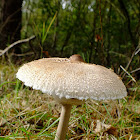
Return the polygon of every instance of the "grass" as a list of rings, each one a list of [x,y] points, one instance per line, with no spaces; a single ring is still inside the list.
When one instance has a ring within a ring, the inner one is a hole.
[[[21,82],[15,78],[15,74],[18,68],[15,66],[8,65],[2,64],[4,65],[0,65],[0,79],[1,77],[0,86],[0,139],[9,140],[20,140],[24,139],[29,140],[53,140],[55,136],[56,131],[59,120],[61,106],[54,101],[52,97],[46,94],[42,94],[40,91],[36,91],[24,86],[22,82]],[[67,136],[66,140],[94,140],[104,139],[117,140],[115,139],[124,140],[136,140],[140,139],[140,101],[139,103],[140,96],[140,87],[138,82],[131,87],[129,94],[126,98],[120,100],[110,101],[98,102],[91,100],[86,101],[86,103],[80,106],[73,106],[71,114]]]

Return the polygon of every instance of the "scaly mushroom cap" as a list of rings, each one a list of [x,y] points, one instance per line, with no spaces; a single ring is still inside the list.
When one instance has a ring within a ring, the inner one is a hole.
[[[70,62],[70,60],[66,58],[45,58],[37,60],[36,60],[23,65],[18,71],[16,75],[19,80],[23,81],[25,85],[34,88],[32,89],[41,90],[43,93],[47,93],[51,95],[56,96],[59,98],[63,98],[70,99],[72,98],[80,100],[86,100],[89,98],[97,100],[119,99],[125,97],[127,94],[126,89],[121,79],[113,72],[111,70],[99,65],[91,64],[80,62]]]

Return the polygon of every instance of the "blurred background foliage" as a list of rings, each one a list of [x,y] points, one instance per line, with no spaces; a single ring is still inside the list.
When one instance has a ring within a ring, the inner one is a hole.
[[[22,53],[32,52],[30,56],[18,57],[22,62],[29,61],[43,57],[53,57],[57,56],[62,57],[68,57],[74,54],[81,54],[87,62],[103,65],[107,67],[112,67],[117,73],[120,66],[126,67],[130,61],[131,65],[126,69],[131,71],[137,69],[140,63],[139,47],[140,37],[140,2],[137,0],[103,0],[105,1],[97,0],[44,0],[23,0],[22,5],[22,18],[21,35],[21,39],[27,38],[35,34],[36,39],[20,46]],[[131,57],[134,52],[138,51],[138,53],[131,58]]]

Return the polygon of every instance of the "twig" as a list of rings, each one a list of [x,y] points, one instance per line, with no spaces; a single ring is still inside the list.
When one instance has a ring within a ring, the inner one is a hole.
[[[138,68],[134,70],[129,73],[133,73],[139,71],[140,71],[140,68]]]
[[[133,81],[136,82],[136,81],[131,75],[125,68],[122,68],[124,67],[120,65],[120,66],[124,72],[128,74]]]
[[[16,45],[19,44],[27,42],[35,38],[35,36],[32,36],[26,39],[20,40],[19,40],[11,44],[11,45],[7,47],[3,50],[2,51],[0,54],[1,57],[3,54],[4,54],[10,49]]]
[[[138,53],[140,50],[140,37],[139,39],[139,43],[137,47],[132,54],[132,55],[128,63],[125,68],[126,72],[127,71],[132,61],[134,56],[137,54],[138,54]],[[122,78],[123,79],[126,73],[123,74],[122,72],[120,75],[124,74],[123,75]]]
[[[139,53],[140,51],[140,47],[135,53],[135,55]]]
[[[16,56],[20,56],[33,55],[35,53],[33,52],[30,52],[22,54],[17,54],[13,53],[12,55]]]

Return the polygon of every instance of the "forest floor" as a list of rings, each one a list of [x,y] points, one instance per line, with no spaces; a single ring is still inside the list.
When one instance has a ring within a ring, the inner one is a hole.
[[[55,136],[56,131],[59,120],[61,106],[54,101],[53,98],[46,94],[42,94],[40,91],[36,91],[24,86],[23,83],[16,79],[15,75],[18,69],[15,65],[0,65],[0,79],[1,77],[0,86],[0,140],[2,139],[7,140],[11,139],[20,140],[24,139],[33,140],[45,140],[43,139],[53,140]],[[91,100],[86,101],[86,103],[82,105],[78,106],[73,106],[71,114],[67,136],[67,140],[103,140],[118,140],[139,140],[140,138],[140,85],[140,81],[137,81],[129,90],[128,96],[120,100],[108,101],[103,101],[99,102]]]

